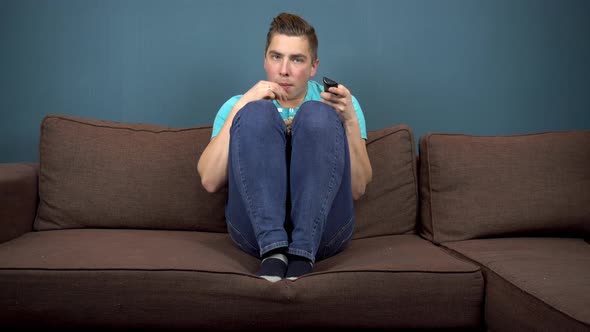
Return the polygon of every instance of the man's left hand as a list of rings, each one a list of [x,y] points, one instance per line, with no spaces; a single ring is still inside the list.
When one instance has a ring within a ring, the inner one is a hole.
[[[323,102],[333,107],[337,111],[341,118],[344,123],[357,120],[356,115],[352,101],[352,95],[348,89],[344,85],[340,84],[336,87],[329,88],[329,92],[324,91],[320,95]]]

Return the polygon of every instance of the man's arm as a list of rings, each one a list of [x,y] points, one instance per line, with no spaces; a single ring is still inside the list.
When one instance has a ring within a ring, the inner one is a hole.
[[[198,162],[197,167],[198,172],[201,178],[201,184],[208,192],[212,193],[216,192],[226,185],[227,181],[227,170],[229,151],[229,141],[230,137],[229,130],[236,112],[236,106],[234,106],[217,136],[211,139],[211,140],[201,155]]]
[[[365,140],[361,137],[361,133],[358,120],[356,120],[344,124],[347,137],[350,155],[351,169],[351,184],[353,199],[356,200],[360,198],[365,192],[366,187],[372,178],[372,169],[366,147]]]
[[[358,200],[365,192],[366,186],[372,179],[372,169],[366,148],[365,142],[361,135],[360,125],[354,109],[351,92],[341,84],[337,87],[331,87],[329,92],[322,92],[321,95],[323,101],[332,106],[339,113],[344,125],[347,137],[349,147],[351,167],[351,186],[353,199]]]
[[[231,110],[218,134],[209,143],[201,155],[197,165],[197,169],[201,179],[202,186],[210,193],[216,192],[222,188],[227,184],[230,135],[230,129],[234,118],[238,111],[248,103],[252,101],[264,99],[282,99],[286,98],[286,91],[276,83],[265,81],[260,81],[255,85],[238,100]]]

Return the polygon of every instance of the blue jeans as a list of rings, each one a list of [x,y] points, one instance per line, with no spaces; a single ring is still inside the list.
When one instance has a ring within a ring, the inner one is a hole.
[[[232,123],[229,152],[228,175],[228,200],[225,213],[229,233],[234,242],[244,251],[256,257],[260,257],[267,252],[279,248],[286,248],[287,253],[305,257],[314,262],[331,256],[341,251],[351,239],[354,228],[354,213],[351,184],[350,158],[347,140],[341,119],[333,108],[321,102],[309,101],[302,104],[295,116],[289,134],[283,120],[272,102],[263,100],[249,103],[238,112]]]

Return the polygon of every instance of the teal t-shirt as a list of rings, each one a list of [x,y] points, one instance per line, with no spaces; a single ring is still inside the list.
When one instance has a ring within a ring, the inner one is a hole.
[[[236,95],[225,102],[218,111],[213,124],[212,134],[211,138],[215,137],[221,129],[227,117],[236,103],[243,95]],[[303,102],[310,101],[321,101],[320,93],[324,91],[324,89],[322,85],[312,80],[308,81],[308,90]],[[361,108],[356,98],[352,95],[352,100],[359,124],[362,138],[367,139],[365,119]],[[299,107],[295,108],[282,108],[277,101],[273,99],[273,102],[284,120],[292,119],[295,115]]]

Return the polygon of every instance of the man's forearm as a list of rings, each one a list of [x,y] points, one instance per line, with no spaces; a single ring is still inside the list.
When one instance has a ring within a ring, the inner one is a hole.
[[[364,194],[366,186],[371,180],[372,176],[372,170],[368,156],[364,139],[362,139],[358,121],[346,124],[345,127],[347,137],[350,156],[351,170],[351,185],[353,197],[355,200],[360,198]]]
[[[230,131],[234,118],[243,103],[241,98],[234,106],[226,119],[224,124],[216,137],[213,138],[200,157],[197,167],[198,172],[201,178],[201,182],[204,188],[209,192],[216,192],[227,184],[227,171],[229,155]]]
[[[226,184],[227,180],[227,168],[229,151],[229,137],[228,137],[220,132],[210,143],[203,152],[199,160],[197,167],[201,180],[202,186],[210,193],[216,192]]]

